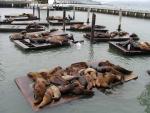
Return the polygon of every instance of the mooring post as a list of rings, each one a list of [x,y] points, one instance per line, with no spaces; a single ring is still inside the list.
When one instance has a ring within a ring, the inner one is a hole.
[[[88,8],[87,20],[87,24],[89,24],[89,20],[90,14],[90,8]]]
[[[93,42],[94,36],[95,24],[96,18],[96,14],[94,12],[92,15],[92,22],[91,33],[91,37],[90,40],[92,44]]]
[[[65,30],[65,26],[66,16],[66,10],[64,8],[63,13],[63,30]]]
[[[33,7],[33,16],[35,16],[35,4]]]
[[[40,7],[38,6],[37,5],[38,15],[39,21],[40,19]]]
[[[47,8],[47,20],[49,17],[49,5]]]
[[[73,6],[73,20],[75,20],[75,6]]]
[[[119,23],[117,31],[118,30],[119,33],[121,31],[121,27],[122,17],[122,10],[120,8],[119,13]]]

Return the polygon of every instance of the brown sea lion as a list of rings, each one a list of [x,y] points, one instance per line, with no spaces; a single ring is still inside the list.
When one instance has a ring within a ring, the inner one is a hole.
[[[37,72],[29,72],[27,75],[28,77],[34,81],[36,81],[37,78],[43,78],[43,76]]]
[[[85,69],[89,67],[88,66],[86,62],[80,62],[76,63],[71,64],[71,66],[67,67],[65,70],[65,72],[69,75],[77,75],[78,73],[81,69]]]
[[[34,94],[34,100],[35,98],[34,104],[37,104],[41,102],[46,91],[47,85],[47,83],[45,79],[41,78],[36,78],[36,80],[33,86]]]
[[[49,37],[47,40],[46,38],[47,42],[54,44],[60,44],[61,45],[65,43],[68,43],[69,40],[64,36],[53,36]]]
[[[54,68],[49,71],[49,74],[52,76],[63,76],[65,73],[65,71],[62,67],[58,66]]]
[[[48,79],[49,83],[51,83],[55,85],[65,85],[69,83],[68,81],[64,79],[60,76],[52,76],[49,80]]]
[[[140,42],[138,45],[138,46],[140,49],[141,50],[146,51],[150,51],[150,44],[147,42]]]
[[[41,102],[38,106],[38,108],[41,108],[45,106],[53,101],[53,97],[54,95],[53,91],[51,87],[49,87],[46,91],[43,97]]]
[[[72,83],[78,84],[76,85],[78,86],[74,87],[74,89],[70,92],[76,95],[84,95],[91,96],[95,93],[90,89],[88,89],[80,82],[82,81],[76,80]]]
[[[102,61],[98,63],[98,66],[114,66],[114,64],[110,63],[107,59],[106,61]]]
[[[110,84],[113,83],[118,82],[116,81],[120,81],[120,78],[117,76],[111,73],[107,73],[103,74],[102,73],[98,73],[98,76],[96,82],[96,86],[99,88],[110,88]]]
[[[78,29],[83,25],[81,24],[74,24],[76,25],[72,25],[71,24],[70,29]]]
[[[88,82],[91,82],[93,88],[94,87],[96,86],[97,73],[95,69],[91,68],[86,68],[88,69],[85,69],[84,73],[86,77]]]
[[[54,100],[54,101],[58,101],[61,97],[61,93],[59,87],[58,87],[54,85],[50,85],[52,86],[48,87],[45,93],[41,103],[37,106],[40,108],[41,108],[50,103]]]

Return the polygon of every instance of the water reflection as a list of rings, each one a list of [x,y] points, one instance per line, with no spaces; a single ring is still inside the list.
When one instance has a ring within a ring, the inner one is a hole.
[[[146,113],[150,113],[150,82],[147,86],[146,84],[146,88],[142,93],[138,99],[141,105],[146,107],[145,111]]]
[[[94,52],[93,45],[94,44],[90,43],[89,48],[89,56],[88,61],[92,61],[94,57]]]
[[[4,73],[1,62],[0,65],[0,81],[4,81],[5,79]]]

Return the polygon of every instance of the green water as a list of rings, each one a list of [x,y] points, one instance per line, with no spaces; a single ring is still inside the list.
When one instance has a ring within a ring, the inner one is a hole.
[[[31,107],[27,101],[18,89],[14,81],[15,77],[24,76],[30,71],[35,71],[46,68],[51,68],[59,65],[66,66],[72,63],[80,61],[99,61],[105,59],[109,60],[114,63],[122,66],[134,71],[133,72],[140,77],[135,81],[131,81],[113,89],[113,94],[109,95],[106,95],[99,91],[95,91],[95,95],[91,98],[78,100],[52,108],[48,110],[43,110],[40,112],[45,113],[92,113],[90,112],[97,113],[150,113],[150,78],[146,72],[146,70],[150,69],[150,57],[146,56],[126,57],[118,54],[109,49],[108,43],[101,43],[90,45],[89,41],[85,40],[80,49],[79,49],[74,45],[70,47],[59,48],[55,49],[42,50],[38,51],[24,52],[20,51],[8,38],[11,33],[0,33],[0,113],[31,113],[33,112]],[[150,25],[150,20],[130,18],[125,17],[123,20],[123,30],[130,32],[134,32],[138,34],[142,41],[150,41],[150,31],[149,33]],[[111,30],[116,30],[118,21],[118,17],[116,16],[101,14],[97,14],[97,19],[96,23],[101,24],[107,26]],[[12,14],[24,12],[32,12],[32,10],[26,9],[0,9],[0,14]],[[76,12],[76,19],[80,19],[82,21],[86,21],[87,14],[82,12]],[[78,33],[70,32],[73,33],[76,40],[83,39],[83,33]],[[62,12],[51,12],[50,15],[62,15]],[[46,11],[42,11],[42,18],[46,18]],[[67,12],[71,15],[73,12]],[[49,27],[52,28],[52,26]]]

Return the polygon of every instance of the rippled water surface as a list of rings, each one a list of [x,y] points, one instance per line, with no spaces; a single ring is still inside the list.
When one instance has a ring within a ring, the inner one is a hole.
[[[80,49],[79,49],[74,45],[70,47],[65,47],[61,48],[44,50],[27,52],[23,52],[18,49],[8,38],[11,33],[0,33],[0,113],[31,113],[33,112],[31,107],[18,89],[14,81],[15,77],[24,76],[30,71],[36,71],[40,69],[47,68],[51,68],[58,65],[65,66],[75,62],[82,61],[89,61],[106,59],[116,64],[120,65],[129,69],[133,70],[135,74],[139,76],[139,77],[136,81],[132,81],[113,89],[113,94],[109,95],[106,95],[99,91],[96,91],[94,97],[87,99],[82,99],[78,100],[52,108],[47,111],[43,110],[42,113],[92,113],[90,112],[97,113],[149,113],[150,109],[150,78],[146,72],[146,70],[150,69],[150,57],[148,56],[125,57],[109,49],[108,43],[101,43],[90,45],[89,41],[85,40]],[[130,32],[134,32],[138,34],[142,41],[150,41],[150,31],[149,33],[150,25],[150,20],[139,19],[123,17],[123,30]],[[101,14],[97,14],[97,19],[96,23],[104,25],[110,30],[116,30],[118,22],[118,17],[116,16]],[[8,14],[12,14],[26,12],[33,12],[29,9],[2,9],[1,7],[0,12],[1,15]],[[83,21],[86,21],[87,13],[80,12],[76,12],[76,19]],[[83,39],[83,33],[72,32],[76,40]],[[62,15],[62,12],[58,12],[50,12],[50,15]],[[41,12],[42,18],[46,18],[46,11],[42,10]],[[73,12],[67,12],[70,16]],[[52,26],[49,27],[52,28]]]

